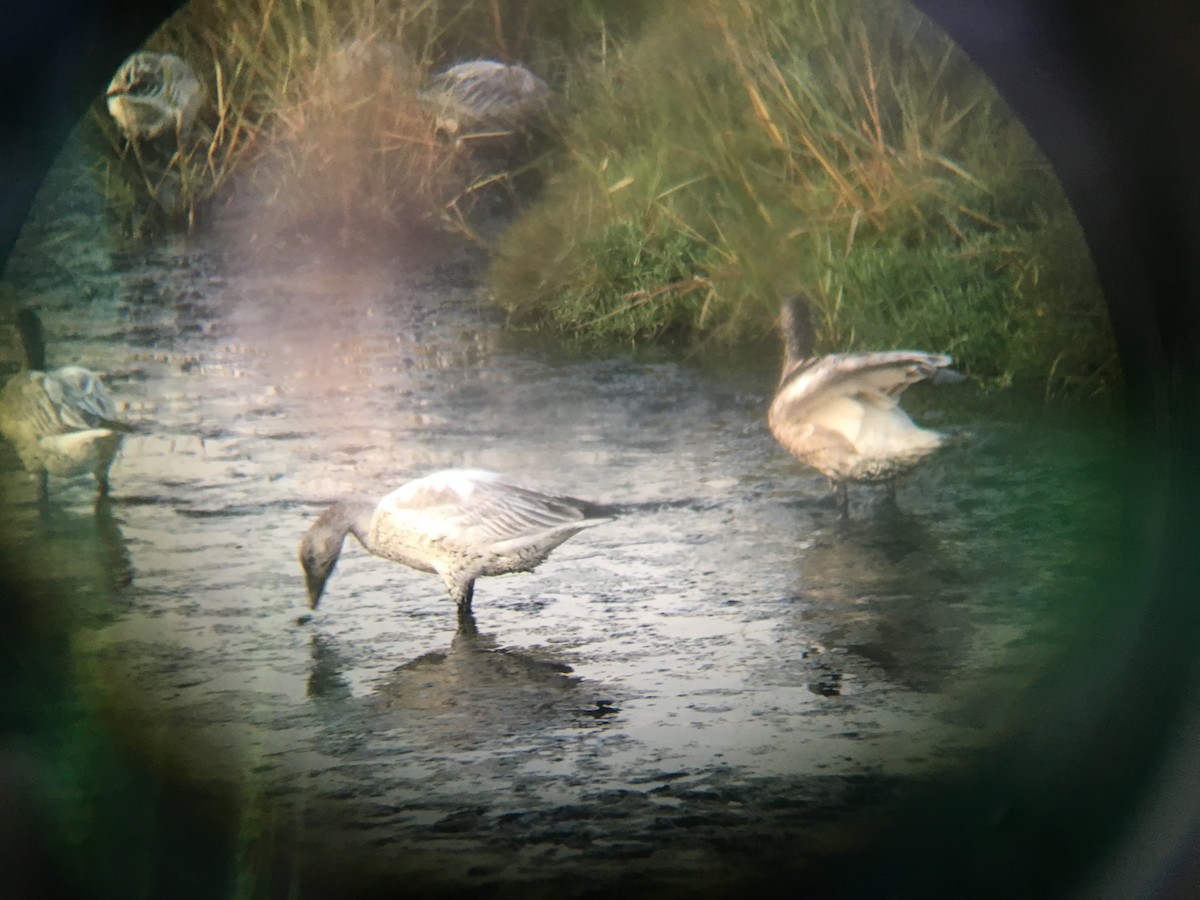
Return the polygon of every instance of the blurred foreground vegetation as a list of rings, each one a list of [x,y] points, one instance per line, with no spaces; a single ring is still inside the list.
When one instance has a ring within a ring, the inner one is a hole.
[[[201,135],[170,162],[179,182],[167,206],[190,221],[202,207],[256,197],[274,232],[307,232],[344,243],[400,225],[439,223],[475,237],[472,203],[486,190],[523,173],[473,169],[435,138],[429,112],[415,97],[428,73],[465,59],[483,57],[523,63],[547,80],[559,94],[553,140],[544,153],[521,166],[537,170],[541,189],[521,194],[520,214],[492,245],[488,282],[514,327],[549,330],[597,345],[666,342],[688,347],[760,346],[777,353],[773,329],[780,296],[802,290],[815,300],[821,350],[912,348],[949,352],[980,384],[1017,385],[1050,396],[1104,395],[1121,379],[1108,319],[1081,232],[1045,159],[981,73],[943,34],[908,5],[882,0],[584,0],[365,0],[319,4],[295,0],[193,0],[147,43],[189,58],[209,87],[209,108]],[[346,75],[346,46],[354,42],[403,48],[403,62],[366,66]],[[129,160],[105,115],[96,114],[113,150],[106,163],[115,198],[128,178]]]

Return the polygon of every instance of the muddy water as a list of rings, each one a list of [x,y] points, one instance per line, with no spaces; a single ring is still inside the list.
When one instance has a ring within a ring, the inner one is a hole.
[[[97,227],[97,203],[78,182],[51,180],[7,273],[14,298],[42,309],[53,363],[83,362],[104,373],[129,418],[141,425],[112,468],[113,504],[94,513],[89,479],[52,485],[55,513],[40,521],[31,484],[7,447],[0,456],[6,543],[20,561],[48,630],[62,631],[76,690],[74,741],[101,730],[138,763],[205,791],[238,798],[223,823],[241,877],[266,859],[278,886],[319,884],[332,868],[390,883],[571,896],[621,886],[714,892],[764,870],[796,873],[825,849],[859,841],[864,823],[903,787],[963,766],[1014,722],[1081,622],[1099,616],[1119,519],[1115,428],[1051,417],[963,387],[911,391],[915,416],[956,436],[952,446],[901,485],[895,509],[869,488],[852,492],[853,519],[840,522],[823,481],[779,450],[764,426],[774,363],[697,366],[677,359],[585,356],[508,334],[477,285],[472,260],[410,247],[362,258],[321,246],[279,255],[218,233],[131,250]],[[496,469],[538,486],[620,506],[620,518],[568,541],[535,574],[481,580],[475,595],[479,635],[455,634],[455,615],[438,579],[373,558],[351,541],[317,613],[307,622],[296,544],[326,502],[346,492],[383,494],[410,478],[447,465]],[[55,793],[54,816],[68,834],[94,786]]]

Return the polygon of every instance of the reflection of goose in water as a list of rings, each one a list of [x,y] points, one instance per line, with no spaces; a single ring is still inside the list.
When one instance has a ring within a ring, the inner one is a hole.
[[[920,518],[887,506],[879,516],[844,521],[834,534],[818,531],[807,534],[808,544],[796,562],[797,626],[810,643],[798,664],[811,674],[810,691],[826,695],[839,692],[843,674],[853,672],[860,689],[885,686],[880,680],[918,691],[937,691],[956,678],[971,644],[972,625],[964,603],[973,589],[970,562],[954,546],[938,539]]]
[[[128,57],[114,75],[105,94],[108,110],[122,132],[131,141],[152,140],[170,131],[180,143],[189,136],[203,98],[201,83],[190,65],[175,54],[140,51]]]
[[[27,368],[13,376],[0,393],[0,435],[13,444],[25,468],[38,479],[38,503],[44,507],[48,500],[48,474],[64,477],[90,471],[96,479],[99,498],[105,498],[109,492],[108,471],[125,433],[133,429],[118,420],[115,405],[100,378],[85,368],[73,365],[45,372],[45,344],[42,324],[36,312],[25,308],[18,315],[17,323]]]
[[[352,691],[344,672],[350,663],[340,651],[337,642],[328,635],[317,633],[311,637],[310,644],[312,663],[309,674],[306,693],[310,698],[339,701],[343,701],[352,695]]]
[[[128,542],[109,502],[98,502],[93,514],[59,507],[48,514],[38,514],[27,508],[10,508],[0,524],[0,545],[6,549],[4,563],[9,574],[19,585],[22,593],[44,611],[53,611],[56,616],[67,614],[73,623],[95,625],[125,613],[133,599],[127,591],[134,579],[134,569]]]
[[[337,562],[347,533],[353,534],[368,552],[422,571],[440,575],[458,609],[460,627],[474,629],[471,608],[475,581],[478,577],[533,571],[555,548],[581,530],[612,520],[612,512],[595,504],[562,495],[552,495],[509,482],[498,474],[479,470],[443,470],[408,483],[377,502],[367,498],[344,498],[334,503],[312,525],[301,541],[300,556],[312,609],[316,607]]]
[[[893,498],[895,480],[941,446],[945,437],[917,426],[898,404],[901,393],[909,386],[926,379],[938,382],[957,382],[963,376],[947,368],[953,360],[946,355],[904,350],[813,356],[814,333],[809,303],[802,297],[792,297],[782,304],[780,324],[785,344],[785,359],[781,380],[768,414],[769,427],[777,440],[799,460],[823,473],[835,486],[838,505],[844,514],[848,511],[847,482],[885,482]]]
[[[521,728],[540,728],[558,723],[590,728],[593,722],[620,714],[605,693],[589,692],[586,684],[556,652],[542,647],[525,648],[499,645],[495,636],[468,627],[458,629],[447,648],[425,653],[390,670],[356,708],[375,719],[395,716],[415,741],[444,752],[451,743],[469,743],[517,733]],[[307,694],[315,702],[333,701],[331,706],[344,716],[353,693],[347,673],[362,662],[353,650],[330,635],[316,633],[309,643],[312,657]]]
[[[620,713],[610,702],[584,692],[584,681],[565,663],[543,648],[500,647],[494,636],[460,628],[446,650],[427,653],[395,668],[377,687],[368,704],[372,709],[403,714],[403,724],[439,746],[455,741],[473,744],[490,733],[512,735],[524,727],[538,728],[556,724],[589,725],[591,721]]]

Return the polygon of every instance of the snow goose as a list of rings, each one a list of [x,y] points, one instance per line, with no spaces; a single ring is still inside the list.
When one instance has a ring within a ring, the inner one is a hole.
[[[369,498],[344,498],[332,504],[312,525],[301,541],[299,557],[304,570],[311,609],[316,607],[338,560],[346,534],[353,534],[369,553],[422,571],[440,575],[457,606],[460,623],[469,628],[474,584],[478,577],[531,571],[544,561],[552,550],[583,529],[611,521],[612,513],[603,507],[567,496],[552,495],[512,483],[500,475],[488,471],[450,469],[411,481],[377,502]]]
[[[118,421],[115,405],[101,379],[88,369],[73,365],[45,372],[45,343],[42,323],[34,309],[23,309],[16,320],[27,367],[11,378],[0,393],[0,435],[13,444],[25,468],[38,479],[38,502],[44,505],[48,499],[48,475],[65,476],[90,471],[98,482],[98,497],[108,496],[108,471],[125,433],[133,430],[128,424]]]
[[[835,486],[837,504],[844,515],[848,512],[847,482],[885,482],[894,498],[894,480],[943,445],[944,435],[918,427],[899,405],[900,394],[909,386],[925,379],[946,383],[961,380],[963,376],[947,367],[953,362],[949,355],[902,350],[813,356],[814,333],[809,305],[803,297],[792,297],[783,303],[779,321],[785,344],[785,359],[781,379],[767,417],[770,429],[780,444],[802,462],[826,475]]]

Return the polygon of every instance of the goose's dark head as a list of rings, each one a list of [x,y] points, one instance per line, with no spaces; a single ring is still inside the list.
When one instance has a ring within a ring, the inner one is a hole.
[[[780,313],[780,329],[783,337],[785,349],[785,369],[796,363],[813,355],[815,343],[815,334],[810,301],[802,295],[794,295],[782,301]]]
[[[331,505],[312,525],[301,540],[299,558],[305,576],[310,605],[313,610],[317,607],[327,582],[335,567],[347,535],[352,533],[364,546],[369,547],[368,536],[371,518],[377,502],[370,498],[355,496],[341,499]]]
[[[326,584],[336,565],[341,551],[346,532],[331,526],[324,515],[316,521],[302,539],[299,552],[299,559],[304,572],[310,608],[315,609],[318,605]]]
[[[110,97],[124,95],[135,96],[147,96],[156,92],[162,85],[164,78],[163,67],[159,57],[141,52],[130,58],[114,78],[108,87],[106,96]]]

